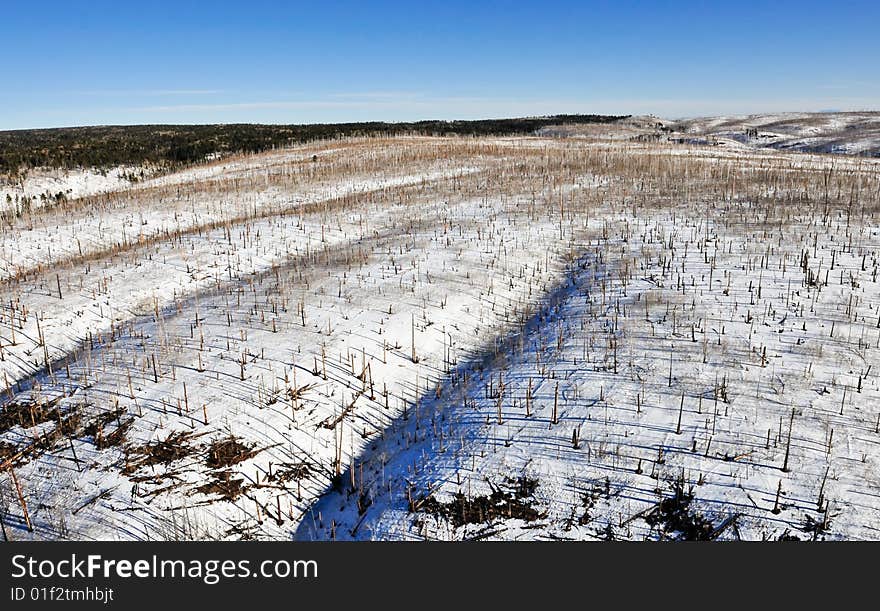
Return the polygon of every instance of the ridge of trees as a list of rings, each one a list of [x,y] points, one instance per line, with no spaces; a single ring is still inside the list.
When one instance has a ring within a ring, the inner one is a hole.
[[[351,136],[416,134],[427,135],[517,135],[531,133],[542,127],[564,123],[575,124],[616,122],[628,116],[584,115],[579,114],[500,119],[443,121],[429,120],[410,122],[377,122],[274,125],[256,124],[165,125],[99,126],[0,131],[0,174],[13,174],[35,167],[70,168],[152,164],[167,167],[176,167],[202,161],[214,154],[252,153],[314,140]]]

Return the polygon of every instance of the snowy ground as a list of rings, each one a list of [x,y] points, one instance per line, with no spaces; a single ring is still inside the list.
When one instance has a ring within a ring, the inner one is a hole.
[[[880,112],[861,112],[790,113],[705,117],[671,120],[648,115],[631,117],[611,124],[561,125],[542,128],[539,132],[543,136],[608,141],[657,142],[680,143],[747,155],[774,150],[880,158]]]
[[[880,112],[831,112],[826,113],[794,113],[689,119],[670,123],[670,128],[683,134],[685,138],[699,138],[710,144],[730,147],[765,148],[806,152],[845,154],[880,157]]]
[[[139,176],[141,169],[132,167],[117,167],[103,170],[95,169],[70,170],[38,168],[29,170],[26,176],[13,181],[0,182],[0,212],[19,212],[26,206],[34,209],[55,203],[60,199],[74,199],[127,188],[133,183],[126,176]]]
[[[858,253],[839,253],[834,264],[838,282],[805,287],[797,276],[803,275],[790,251],[761,267],[759,253],[709,227],[710,241],[734,252],[713,256],[715,267],[727,270],[711,279],[711,267],[697,250],[684,258],[685,243],[695,244],[706,228],[697,222],[676,233],[668,219],[653,222],[654,247],[638,241],[639,252],[671,247],[682,259],[673,273],[657,252],[641,260],[622,239],[598,240],[567,273],[542,309],[499,357],[462,368],[437,396],[424,399],[422,421],[394,423],[384,442],[362,459],[355,497],[350,488],[327,496],[314,509],[324,528],[305,521],[300,535],[366,538],[649,538],[670,536],[656,509],[680,482],[697,497],[691,514],[697,530],[703,519],[713,537],[756,539],[814,535],[809,526],[829,521],[831,535],[875,540],[880,534],[880,512],[877,504],[878,386],[870,371],[880,340],[876,299],[862,291],[873,283],[873,263],[863,271]],[[456,494],[472,500],[527,477],[538,486],[529,501],[539,517],[458,523]],[[624,285],[608,251],[631,257],[638,275]],[[445,515],[417,509],[428,497],[455,509]],[[830,239],[816,248],[826,265],[837,245]],[[755,274],[732,275],[751,259]],[[369,498],[366,511],[358,511],[353,499]],[[840,304],[856,304],[844,312]]]
[[[250,538],[879,538],[880,508],[877,353],[880,340],[877,271],[880,165],[867,160],[584,138],[461,139],[399,138],[348,140],[226,160],[149,180],[116,194],[64,203],[16,217],[1,237],[0,369],[6,389],[0,419],[0,459],[13,468],[0,483],[0,511],[9,538],[135,539]]]

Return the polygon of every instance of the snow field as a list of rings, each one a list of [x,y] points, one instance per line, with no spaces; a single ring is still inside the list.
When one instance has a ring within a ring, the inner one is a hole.
[[[320,174],[315,180],[260,177],[259,159],[244,159],[230,174],[179,180],[181,192],[197,194],[179,200],[181,228],[136,240],[102,239],[89,257],[60,237],[52,257],[6,279],[0,333],[6,387],[0,446],[27,494],[32,532],[8,482],[3,489],[4,522],[15,537],[128,539],[257,538],[877,538],[877,353],[877,167],[859,161],[777,153],[748,155],[678,146],[600,141],[395,139],[350,147],[338,169],[318,170],[301,150],[298,164]],[[162,212],[173,184],[119,200],[119,213]],[[247,200],[227,216],[213,217],[210,199],[234,200],[229,191]],[[94,234],[107,210],[88,213],[83,201],[81,224]],[[277,188],[281,202],[308,191],[315,194],[298,205],[263,204]],[[63,216],[57,209],[26,221],[47,230]],[[396,160],[381,180],[368,176]]]

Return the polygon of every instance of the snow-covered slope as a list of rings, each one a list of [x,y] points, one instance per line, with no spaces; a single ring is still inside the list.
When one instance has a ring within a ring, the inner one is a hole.
[[[139,176],[140,169],[131,167],[116,167],[108,169],[84,169],[74,170],[39,168],[29,170],[24,178],[11,183],[0,183],[0,211],[16,211],[26,205],[32,209],[56,202],[60,199],[74,199],[96,194],[120,190],[131,186],[131,181],[125,176]]]
[[[160,177],[98,200],[72,200],[11,219],[1,238],[0,364],[5,390],[0,411],[0,461],[13,468],[0,479],[0,517],[10,538],[86,539],[273,538],[878,538],[878,477],[878,255],[880,162],[862,159],[602,138],[435,139],[431,138],[357,139],[227,160]]]
[[[880,157],[880,112],[835,112],[831,113],[794,113],[689,119],[672,123],[671,127],[685,136],[709,138],[713,144],[723,143],[729,145],[737,143],[750,147],[821,153],[832,153]]]

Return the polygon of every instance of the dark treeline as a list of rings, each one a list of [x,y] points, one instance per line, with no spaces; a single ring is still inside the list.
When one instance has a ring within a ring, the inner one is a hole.
[[[509,135],[528,134],[544,126],[566,123],[600,123],[620,120],[623,116],[583,115],[554,115],[539,117],[461,121],[424,121],[400,123],[377,122],[299,125],[226,124],[220,125],[162,125],[106,126],[0,131],[0,173],[13,173],[32,167],[107,167],[116,165],[149,163],[173,167],[202,161],[210,154],[251,153],[313,140],[362,135],[415,133],[429,135]]]

